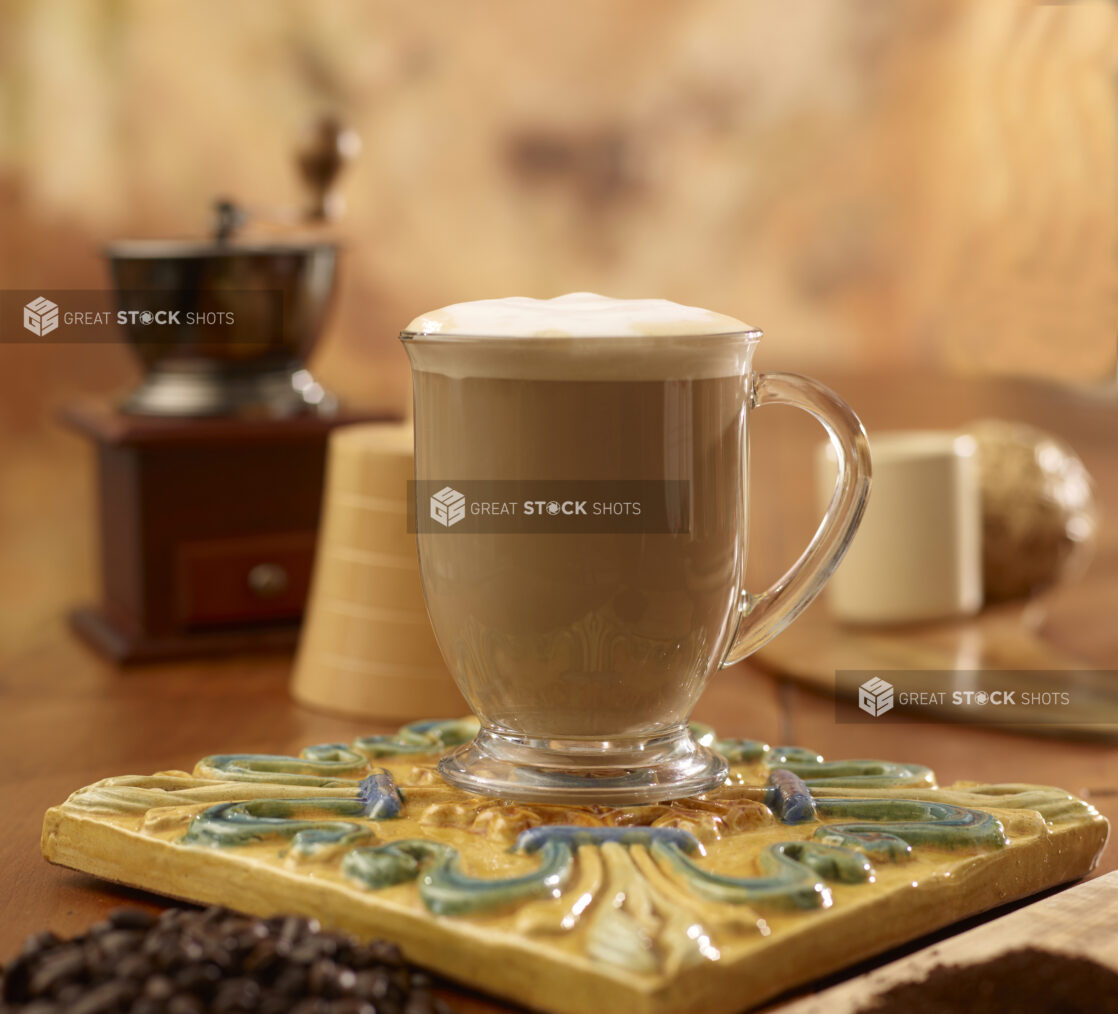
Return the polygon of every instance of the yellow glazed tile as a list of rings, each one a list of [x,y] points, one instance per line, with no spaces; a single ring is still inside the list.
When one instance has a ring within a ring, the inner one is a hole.
[[[299,912],[360,936],[396,939],[410,959],[479,989],[558,1014],[596,1009],[644,1014],[733,1012],[968,915],[1078,877],[1092,869],[1107,838],[1108,824],[1093,808],[1058,788],[1015,784],[936,786],[933,773],[920,765],[869,760],[830,762],[802,748],[774,748],[749,740],[717,740],[710,729],[697,730],[732,762],[729,782],[707,796],[651,806],[597,807],[527,805],[466,794],[444,783],[435,770],[440,753],[473,738],[476,722],[454,720],[412,723],[396,735],[310,747],[299,757],[230,754],[202,759],[193,771],[110,778],[80,790],[45,815],[42,848],[50,861],[167,895],[259,913]]]

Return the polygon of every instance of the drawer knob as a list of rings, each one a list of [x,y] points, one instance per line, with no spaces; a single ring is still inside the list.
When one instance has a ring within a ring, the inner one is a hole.
[[[281,565],[274,563],[261,563],[252,567],[247,576],[247,584],[251,591],[259,598],[268,599],[276,597],[283,593],[288,587],[289,581],[287,570]]]

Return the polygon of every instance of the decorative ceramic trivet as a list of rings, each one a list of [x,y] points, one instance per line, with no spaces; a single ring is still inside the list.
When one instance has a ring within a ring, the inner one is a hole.
[[[732,1012],[976,912],[1083,875],[1093,867],[1108,835],[1108,824],[1093,808],[1060,789],[1017,784],[936,786],[931,770],[917,765],[868,760],[830,762],[803,748],[774,748],[749,740],[717,740],[708,728],[697,731],[732,763],[729,784],[708,795],[660,805],[615,808],[526,805],[468,795],[443,783],[434,768],[441,752],[474,736],[476,722],[420,721],[393,735],[311,747],[297,757],[244,754],[208,756],[193,771],[110,778],[80,790],[45,816],[42,848],[48,860],[135,887],[260,914],[287,911],[313,915],[331,927],[398,940],[409,958],[464,983],[539,1009],[560,1012]]]

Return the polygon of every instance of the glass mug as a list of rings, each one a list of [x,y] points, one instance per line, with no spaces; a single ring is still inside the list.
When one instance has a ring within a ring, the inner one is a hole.
[[[745,658],[790,623],[819,592],[850,544],[864,509],[871,477],[868,445],[859,419],[834,393],[810,378],[784,373],[754,374],[750,362],[761,332],[582,338],[439,335],[401,332],[413,373],[416,490],[485,482],[495,491],[544,483],[643,480],[643,488],[683,491],[688,524],[676,530],[583,531],[577,527],[500,531],[425,522],[428,497],[417,495],[416,524],[421,581],[434,633],[459,688],[481,725],[476,739],[442,758],[438,769],[447,781],[469,791],[523,801],[630,804],[701,794],[726,780],[727,763],[690,734],[689,716],[712,672]],[[812,414],[830,434],[839,466],[834,492],[822,523],[800,558],[771,588],[756,596],[746,591],[747,426],[750,409],[769,404],[792,404]]]

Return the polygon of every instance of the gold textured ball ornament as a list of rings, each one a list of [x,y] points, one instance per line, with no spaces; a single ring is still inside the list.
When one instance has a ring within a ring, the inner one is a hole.
[[[977,421],[968,428],[978,445],[983,519],[983,557],[985,601],[993,603],[1032,595],[1083,572],[1092,554],[1097,528],[1097,513],[1091,477],[1082,461],[1068,445],[1050,433],[1022,423],[994,419]]]

